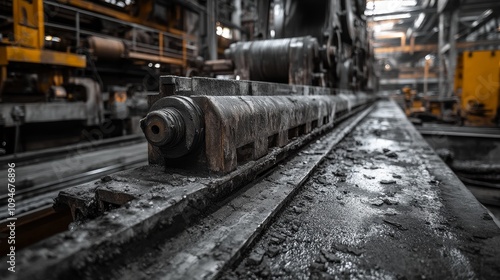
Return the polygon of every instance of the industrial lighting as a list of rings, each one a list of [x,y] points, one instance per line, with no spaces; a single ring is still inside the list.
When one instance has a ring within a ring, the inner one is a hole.
[[[391,67],[389,64],[385,64],[384,68],[387,72],[388,71],[392,68]]]
[[[371,1],[367,1],[366,6],[366,10],[376,10],[381,13],[386,11],[381,11],[384,10],[397,10],[402,7],[412,7],[417,5],[417,1],[415,0],[376,0],[378,1],[373,0]]]
[[[232,39],[232,34],[230,29],[226,27],[223,27],[219,25],[216,28],[216,34],[219,36],[221,36],[227,39]]]
[[[389,13],[398,13],[396,12],[405,13],[409,8],[414,7],[418,4],[416,0],[374,0],[367,2],[366,6],[365,15],[368,16],[374,16],[381,15]]]
[[[235,79],[238,80],[240,80],[240,76],[238,75],[236,75]]]
[[[46,41],[57,42],[61,42],[61,39],[58,37],[53,36],[49,35],[46,35],[45,38]]]
[[[390,31],[385,31],[381,32],[378,32],[374,33],[374,36],[378,38],[384,39],[397,38],[401,38],[405,37],[406,34],[404,32]]]
[[[373,19],[373,21],[380,21],[389,20],[402,19],[411,18],[411,14],[409,13],[404,13],[400,14],[391,15],[383,16],[375,16]]]
[[[231,30],[228,28],[224,27],[222,31],[222,32],[221,36],[227,39],[232,39],[232,37]]]
[[[420,13],[414,23],[414,25],[415,29],[421,28],[420,27],[422,24],[425,18],[425,13]]]
[[[384,23],[378,24],[374,26],[374,30],[375,32],[379,32],[385,30],[389,30],[393,28],[394,26],[394,22],[388,22]]]
[[[487,9],[489,10],[485,10],[479,17],[478,20],[477,20],[472,23],[472,27],[474,27],[478,25],[479,23],[490,15],[491,15],[493,11],[491,10],[493,9]]]
[[[430,56],[429,54],[425,56],[425,60],[430,60],[431,58],[431,54]]]
[[[156,63],[155,66],[155,68],[158,68],[156,69],[160,68],[160,64],[158,63]]]
[[[275,37],[275,30],[270,30],[270,37],[273,38]]]
[[[122,8],[131,4],[132,4],[132,1],[130,0],[121,1],[113,0],[105,0],[106,3],[112,4]]]
[[[153,67],[153,63],[148,63],[148,67]]]

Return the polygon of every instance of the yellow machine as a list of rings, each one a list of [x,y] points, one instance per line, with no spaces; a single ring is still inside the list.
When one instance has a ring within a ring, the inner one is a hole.
[[[423,112],[425,111],[424,101],[422,98],[417,95],[417,91],[410,88],[409,86],[406,86],[402,88],[402,92],[404,96],[405,100],[405,112],[407,116],[411,116],[416,113]]]
[[[54,144],[59,145],[62,138],[75,143],[84,128],[98,127],[110,120],[116,128],[116,133],[131,132],[130,125],[132,118],[140,118],[147,108],[146,92],[157,90],[157,81],[160,74],[165,73],[184,75],[191,63],[197,60],[199,32],[195,27],[188,30],[188,23],[198,18],[181,3],[151,0],[122,2],[118,5],[114,2],[99,0],[87,1],[71,0],[40,1],[1,1],[0,21],[0,154],[42,148]],[[57,141],[48,138],[42,146],[34,146],[43,141],[33,141],[39,134],[53,136]],[[56,122],[63,128],[51,131]]]
[[[500,50],[482,50],[480,51],[466,51],[459,55],[455,77],[454,91],[460,99],[460,115],[464,121],[464,125],[479,126],[498,126],[499,122],[500,68]]]
[[[72,53],[44,49],[45,38],[43,4],[43,0],[36,0],[34,1],[12,1],[13,9],[13,36],[10,38],[2,38],[0,49],[0,65],[2,74],[0,78],[0,94],[7,77],[7,68],[9,64],[16,63],[25,63],[42,64],[63,66],[79,68],[86,68],[86,57]],[[58,73],[53,71],[45,71],[38,74],[45,74],[45,80],[51,81],[51,85],[57,85],[52,82],[59,80],[53,76],[58,76]]]
[[[71,30],[74,26],[48,25],[52,28],[49,32],[45,26],[44,13],[65,16],[72,16],[76,13],[76,47],[80,47],[84,42],[88,44],[94,56],[106,59],[112,58],[112,54],[122,58],[136,61],[136,64],[161,63],[186,67],[188,58],[188,43],[197,42],[195,38],[173,27],[182,15],[179,8],[172,12],[172,18],[168,23],[164,25],[148,20],[149,13],[152,13],[154,6],[154,0],[143,1],[133,16],[125,11],[118,11],[92,2],[75,0],[67,1],[57,1],[65,4],[53,3],[49,5],[56,12],[44,11],[44,4],[42,0],[32,1],[12,1],[12,24],[11,31],[1,32],[11,36],[2,36],[0,43],[0,66],[1,70],[0,83],[0,99],[4,84],[7,78],[7,68],[10,64],[24,63],[42,65],[53,65],[60,68],[69,67],[75,69],[87,67],[86,56],[75,53],[74,48],[64,44],[64,36],[52,36],[55,28],[60,29],[61,34],[68,34],[66,30]],[[122,38],[112,38],[109,33],[101,36],[88,36],[80,26],[94,16],[111,17],[128,23],[132,31],[127,34],[134,39],[131,46],[126,46]],[[39,80],[54,81],[54,75],[60,76],[60,72],[42,70],[37,75],[48,76]],[[179,46],[179,55],[170,55],[167,43],[174,41]],[[149,46],[144,43],[145,30],[149,31],[148,35],[152,37],[146,41],[155,41]],[[57,49],[50,48],[58,43],[62,46]],[[45,89],[54,84],[49,82],[44,85]],[[3,10],[10,7],[2,7]]]
[[[500,50],[480,50],[476,51],[465,51],[458,56],[454,82],[454,90],[455,96],[451,97],[428,96],[419,98],[415,91],[408,87],[404,87],[402,91],[405,96],[405,111],[408,116],[414,116],[418,114],[427,116],[427,119],[431,119],[448,122],[459,122],[466,126],[481,126],[488,127],[500,125]]]

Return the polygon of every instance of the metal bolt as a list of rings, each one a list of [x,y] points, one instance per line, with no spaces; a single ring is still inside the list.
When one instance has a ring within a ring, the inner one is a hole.
[[[179,111],[174,108],[165,108],[150,112],[145,118],[141,120],[141,126],[148,141],[153,145],[160,147],[173,147],[185,137],[185,123]]]

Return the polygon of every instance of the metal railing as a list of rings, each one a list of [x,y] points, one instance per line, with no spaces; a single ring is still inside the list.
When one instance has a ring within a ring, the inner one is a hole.
[[[70,31],[75,33],[75,46],[77,50],[80,47],[83,36],[97,36],[112,39],[119,39],[127,45],[129,51],[142,53],[162,57],[181,59],[185,66],[188,59],[195,58],[198,54],[197,39],[195,36],[187,34],[178,35],[149,27],[144,25],[128,22],[79,8],[74,7],[50,1],[44,1],[45,5],[54,7],[56,11],[61,10],[72,11],[75,15],[75,20],[74,27],[67,25],[52,23],[45,20],[45,26],[58,29]],[[81,29],[81,15],[85,15],[129,27],[132,35],[130,39],[119,38],[109,35],[88,30]],[[137,40],[137,35],[138,31],[143,31],[149,33],[153,42],[157,42],[159,44],[146,44]],[[170,48],[168,44],[176,45],[179,48]]]

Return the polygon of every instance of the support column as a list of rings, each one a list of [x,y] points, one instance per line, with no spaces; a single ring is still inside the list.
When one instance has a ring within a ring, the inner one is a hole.
[[[235,25],[239,27],[241,27],[241,19],[242,13],[241,4],[241,0],[234,0],[233,2],[235,10],[234,11],[232,14],[231,18],[231,22]],[[236,29],[233,29],[233,39],[238,41],[242,39],[241,38],[240,30]]]
[[[454,79],[457,57],[456,41],[455,36],[458,31],[459,13],[459,9],[454,9],[451,13],[450,19],[449,38],[448,43],[449,41],[448,60],[448,64],[449,68],[447,72],[448,76],[446,81],[448,82],[446,96],[449,97],[453,96],[453,91]]]
[[[427,59],[427,56],[425,60],[424,73],[424,90],[423,88],[425,98],[428,98],[428,79],[430,64],[430,59]]]
[[[453,94],[453,90],[454,76],[457,56],[455,36],[458,30],[459,14],[459,2],[455,0],[439,0],[438,3],[439,23],[438,27],[439,31],[438,36],[439,80],[439,97],[451,97]]]
[[[444,53],[445,39],[446,26],[445,25],[446,17],[446,13],[444,12],[439,14],[438,35],[438,57],[439,65],[438,63],[439,85],[439,96],[444,97],[446,93],[446,82],[447,76],[445,75],[446,67],[446,58]]]
[[[267,39],[269,36],[269,18],[270,0],[264,0],[260,1],[256,1],[257,4],[257,8],[258,18],[256,22],[256,34],[254,34],[258,36],[261,35],[262,37],[258,39]]]
[[[216,17],[216,4],[215,0],[207,0],[207,19],[206,17],[207,23],[206,25],[207,33],[208,59],[211,60],[216,60],[217,58],[217,52]]]

